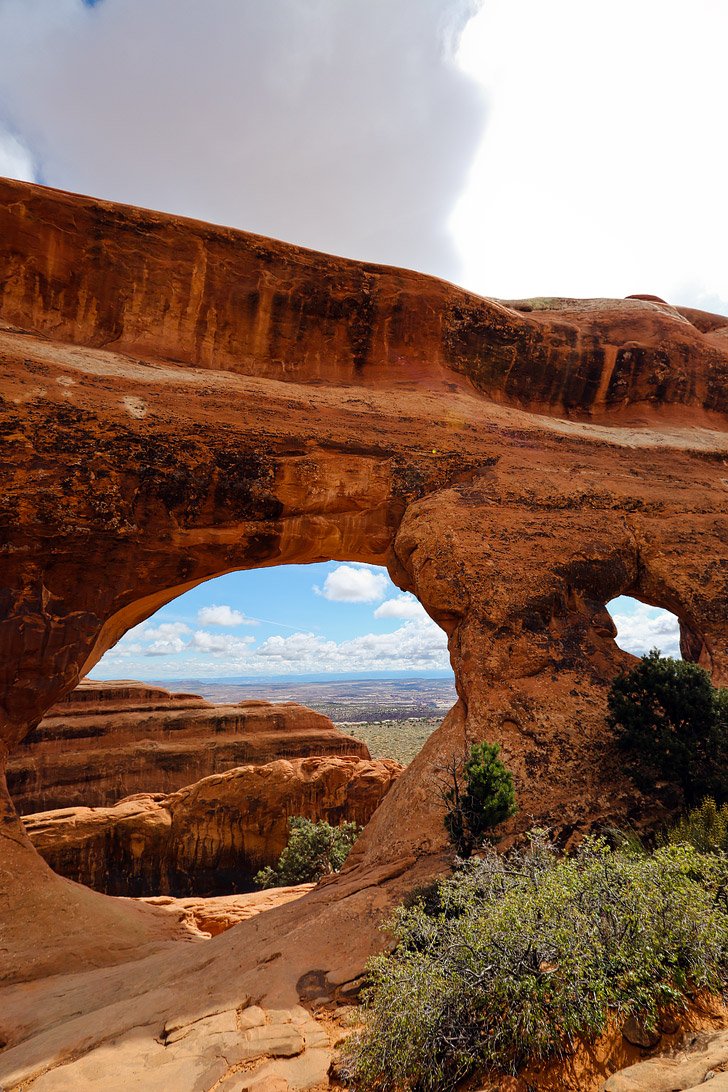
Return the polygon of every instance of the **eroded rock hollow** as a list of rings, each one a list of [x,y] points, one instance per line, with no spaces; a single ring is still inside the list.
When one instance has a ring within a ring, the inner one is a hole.
[[[124,632],[188,587],[232,569],[334,559],[386,564],[395,583],[413,592],[447,633],[460,701],[378,808],[344,873],[306,896],[209,941],[204,959],[194,944],[167,969],[141,970],[139,960],[164,942],[161,920],[55,877],[31,847],[6,796],[1,817],[3,938],[8,980],[136,958],[134,970],[114,972],[115,1010],[102,1016],[104,986],[66,988],[41,1007],[18,987],[6,1000],[5,1051],[0,1071],[7,1085],[32,1079],[43,1092],[65,1087],[41,1069],[107,1038],[143,1024],[152,1036],[177,1007],[199,1017],[239,1005],[242,994],[296,1003],[296,984],[314,971],[323,993],[357,978],[367,954],[383,942],[376,926],[393,898],[443,865],[443,815],[429,782],[433,764],[469,739],[496,739],[515,775],[521,823],[557,824],[564,839],[607,819],[645,816],[658,802],[642,799],[625,779],[604,723],[604,688],[622,662],[605,603],[624,592],[679,616],[685,652],[724,682],[728,671],[728,319],[647,299],[501,301],[482,298],[418,273],[346,261],[247,234],[13,182],[0,183],[0,363],[2,367],[2,588],[0,592],[0,745],[4,759]]]
[[[24,816],[24,825],[32,842],[54,871],[108,894],[127,896],[173,895],[219,895],[254,890],[253,876],[265,866],[275,866],[289,838],[288,817],[294,815],[338,825],[344,821],[365,825],[403,769],[391,760],[368,761],[360,758],[311,757],[229,769],[207,777],[172,794],[136,794],[108,807],[73,807]]]

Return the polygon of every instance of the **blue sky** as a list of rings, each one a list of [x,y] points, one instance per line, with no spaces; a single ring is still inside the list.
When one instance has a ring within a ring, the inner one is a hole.
[[[92,679],[131,677],[148,680],[243,677],[355,675],[438,675],[450,673],[445,635],[411,594],[401,593],[390,581],[385,569],[366,565],[332,562],[307,566],[286,566],[233,573],[202,584],[179,597],[139,626],[128,632],[91,672]],[[675,616],[622,596],[609,606],[619,631],[618,645],[638,655],[656,646],[666,655],[679,656],[679,635]]]
[[[445,633],[431,620],[415,598],[396,589],[383,568],[359,564],[334,562],[304,566],[282,566],[228,574],[200,585],[176,599],[144,623],[128,632],[91,672],[93,678],[135,677],[140,679],[250,677],[278,675],[379,674],[448,674],[450,670]]]

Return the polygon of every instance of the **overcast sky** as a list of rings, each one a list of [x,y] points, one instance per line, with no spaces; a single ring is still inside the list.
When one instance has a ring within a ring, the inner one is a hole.
[[[616,296],[649,291],[674,302],[728,312],[728,222],[725,209],[725,110],[728,97],[728,6],[720,0],[613,0],[608,4],[569,0],[341,0],[76,0],[0,0],[0,173],[116,200],[210,220],[361,259],[413,267],[502,299],[534,295]],[[263,631],[232,620],[248,613],[263,574],[246,574],[225,599],[210,582],[192,605],[182,603],[125,640],[130,670],[185,661],[203,675],[214,657],[222,664],[235,636],[237,663],[274,661],[276,648],[298,664],[320,662],[355,671],[357,663],[403,662],[418,671],[435,656],[429,619],[374,613],[399,594],[389,585],[362,610],[313,591],[314,575],[305,569],[286,576],[287,597],[277,630]],[[626,640],[654,642],[664,618],[639,607]],[[400,634],[390,645],[349,646],[361,634],[381,639],[389,632]],[[325,614],[329,632],[316,630],[325,605],[333,602],[342,614]],[[199,613],[214,606],[231,611],[225,623]],[[314,636],[294,649],[287,633]],[[177,633],[154,631],[176,623]]]

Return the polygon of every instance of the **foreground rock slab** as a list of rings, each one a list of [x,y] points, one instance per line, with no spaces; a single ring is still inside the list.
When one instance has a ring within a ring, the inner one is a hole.
[[[328,1032],[300,1005],[289,1010],[265,1010],[256,1005],[244,1004],[235,1009],[222,1010],[188,1021],[169,1021],[161,1030],[155,1026],[141,1026],[119,1039],[98,1048],[91,1055],[59,1065],[29,1084],[36,1092],[87,1092],[102,1087],[108,1092],[209,1092],[223,1088],[227,1092],[288,1092],[310,1089],[326,1081],[332,1058]],[[13,1083],[12,1072],[6,1079]]]
[[[669,1051],[635,1064],[613,1075],[600,1086],[600,1092],[695,1092],[699,1088],[717,1092],[728,1090],[728,1030],[699,1032],[687,1037],[683,1043]]]

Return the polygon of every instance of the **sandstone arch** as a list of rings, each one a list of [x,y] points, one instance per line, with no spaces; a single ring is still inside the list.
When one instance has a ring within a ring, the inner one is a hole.
[[[236,232],[11,182],[0,183],[0,335],[4,439],[0,517],[3,529],[0,601],[0,737],[5,754],[119,634],[187,586],[233,568],[322,559],[386,562],[395,584],[412,591],[447,632],[461,700],[380,808],[347,871],[303,901],[275,912],[264,927],[240,927],[215,949],[238,976],[215,976],[194,953],[181,962],[207,999],[242,988],[287,997],[313,963],[333,986],[351,979],[378,938],[376,925],[390,897],[438,868],[445,836],[426,781],[432,763],[462,738],[498,738],[517,778],[523,822],[557,816],[565,836],[608,818],[648,813],[657,802],[638,799],[623,777],[603,725],[603,687],[626,656],[616,648],[605,602],[624,592],[678,613],[692,648],[723,682],[728,670],[728,319],[650,301],[489,301],[419,274],[350,262]],[[5,889],[5,917],[33,892],[39,938],[58,926],[60,904],[76,915],[80,904],[129,946],[147,927],[48,878],[27,844],[5,799],[0,850],[7,876],[26,870],[24,884]],[[49,1006],[55,1021],[74,1010],[88,1013],[89,1043],[101,1034],[93,999],[73,993]],[[25,1011],[23,1028],[39,1032],[28,1065],[53,1049],[40,1016]],[[79,945],[79,962],[101,958],[93,937],[73,935],[57,958]],[[150,986],[143,1005],[150,1019],[169,1003]],[[120,1021],[138,1019],[139,989],[123,1010]]]

